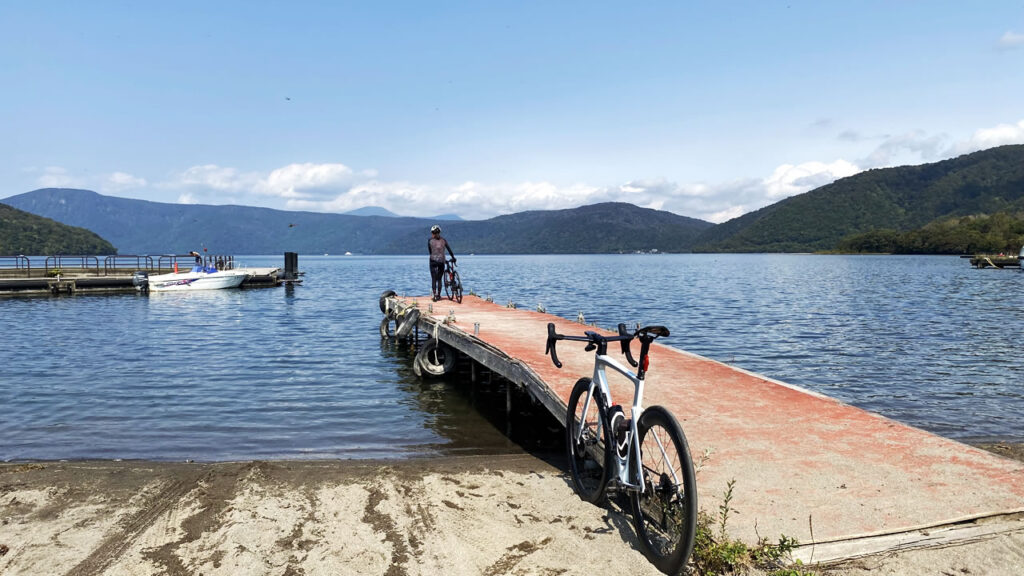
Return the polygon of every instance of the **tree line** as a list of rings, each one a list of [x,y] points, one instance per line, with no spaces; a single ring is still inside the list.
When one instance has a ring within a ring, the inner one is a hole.
[[[837,251],[847,253],[928,254],[1017,254],[1024,244],[1024,212],[998,212],[998,213],[939,219],[919,228],[903,232],[890,229],[880,229],[845,237],[838,244]]]

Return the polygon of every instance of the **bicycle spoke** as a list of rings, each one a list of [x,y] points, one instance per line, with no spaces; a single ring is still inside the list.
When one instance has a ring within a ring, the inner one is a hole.
[[[661,407],[645,411],[638,426],[641,446],[641,470],[644,491],[633,495],[634,522],[645,552],[654,564],[664,571],[671,573],[678,571],[687,560],[692,549],[696,526],[696,482],[686,441],[675,419]]]
[[[653,439],[657,446],[658,450],[653,453],[659,457],[659,461],[660,466],[656,469],[664,470],[666,469],[671,472],[673,483],[678,486],[681,482],[679,473],[680,467],[678,455],[673,448],[672,453],[674,457],[670,456],[665,447],[665,440],[671,443],[671,439],[668,435],[668,431],[657,427],[656,429],[651,430],[656,433],[652,435]],[[664,440],[661,436],[665,436]]]
[[[590,502],[596,502],[603,496],[607,479],[607,458],[605,452],[606,443],[602,446],[602,431],[606,431],[603,412],[604,408],[598,396],[593,395],[593,385],[589,379],[584,378],[577,382],[570,396],[567,413],[566,430],[569,463],[574,485],[581,498]]]

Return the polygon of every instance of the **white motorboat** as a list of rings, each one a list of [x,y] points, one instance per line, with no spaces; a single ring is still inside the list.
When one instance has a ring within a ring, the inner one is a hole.
[[[239,270],[218,270],[213,267],[205,267],[196,265],[190,271],[155,275],[150,276],[144,273],[137,273],[133,281],[138,288],[153,291],[187,291],[237,288],[249,276],[247,272]]]

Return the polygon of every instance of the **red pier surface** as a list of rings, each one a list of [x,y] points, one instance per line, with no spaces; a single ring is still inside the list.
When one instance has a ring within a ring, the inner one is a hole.
[[[774,540],[783,534],[802,543],[801,558],[822,561],[890,549],[927,545],[1024,528],[1024,464],[917,429],[816,393],[671,347],[671,336],[653,345],[643,406],[662,405],[675,414],[683,428],[696,464],[700,508],[715,514],[730,481],[735,480],[728,527],[730,535],[751,543],[762,537]],[[512,309],[468,295],[461,304],[443,300],[432,305],[434,313],[427,313],[429,297],[391,299],[395,309],[403,309],[416,301],[421,312],[420,329],[468,353],[467,345],[498,349],[519,372],[536,374],[549,396],[545,404],[563,421],[566,401],[577,378],[593,374],[593,353],[584,352],[582,343],[559,341],[558,354],[564,366],[559,370],[544,353],[547,323],[554,322],[559,333],[578,334],[593,328],[540,312]],[[632,402],[632,385],[609,370],[615,401],[626,407]],[[455,322],[444,323],[451,312]],[[618,356],[617,345],[609,353]]]

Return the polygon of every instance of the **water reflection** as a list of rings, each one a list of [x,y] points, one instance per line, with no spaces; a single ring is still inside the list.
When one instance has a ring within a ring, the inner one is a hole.
[[[416,352],[415,343],[390,338],[381,340],[381,355],[392,362],[398,378],[398,387],[404,394],[401,401],[427,416],[422,423],[439,441],[421,444],[416,450],[447,454],[491,454],[517,452],[525,450],[548,451],[560,448],[558,424],[543,407],[534,405],[525,391],[520,390],[501,377],[480,366],[472,366],[468,359],[460,357],[453,372],[441,377],[423,378],[416,376],[412,368]]]

